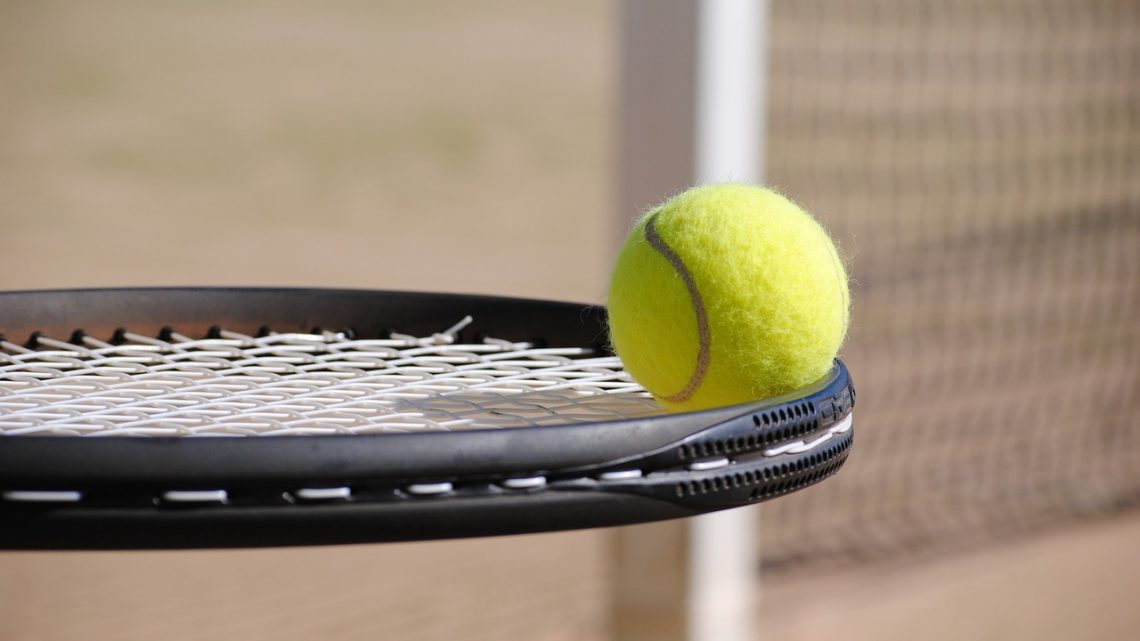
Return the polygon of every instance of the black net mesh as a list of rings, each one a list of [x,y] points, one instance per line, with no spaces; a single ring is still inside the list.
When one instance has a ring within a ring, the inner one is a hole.
[[[826,222],[850,259],[856,307],[845,354],[859,388],[858,441],[849,465],[835,480],[765,508],[762,561],[770,572],[825,561],[858,561],[960,545],[1016,533],[1057,520],[1135,506],[1140,498],[1140,101],[1140,4],[1130,1],[975,0],[948,2],[800,0],[773,4],[767,151],[769,181],[796,197]]]

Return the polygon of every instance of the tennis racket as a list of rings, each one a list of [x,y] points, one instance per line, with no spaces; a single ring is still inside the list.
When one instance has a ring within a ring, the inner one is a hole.
[[[19,549],[204,548],[354,543],[478,536],[608,526],[674,518],[756,503],[802,489],[836,473],[851,447],[854,392],[848,372],[839,360],[826,378],[791,395],[742,405],[682,414],[665,413],[608,352],[604,308],[565,303],[462,295],[315,289],[178,288],[0,292],[0,548]]]

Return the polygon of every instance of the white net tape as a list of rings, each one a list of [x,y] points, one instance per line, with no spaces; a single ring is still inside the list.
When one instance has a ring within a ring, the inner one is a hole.
[[[115,345],[85,335],[72,343],[40,336],[33,349],[0,340],[0,435],[129,436],[224,436],[380,433],[522,427],[616,419],[660,413],[659,405],[627,375],[618,359],[583,347],[544,347],[490,338],[480,343],[456,344],[455,334],[470,321],[469,317],[445,332],[425,338],[398,334],[383,339],[355,340],[342,333],[273,333],[257,337],[221,330],[215,338],[195,339],[172,332],[162,340],[123,331]]]

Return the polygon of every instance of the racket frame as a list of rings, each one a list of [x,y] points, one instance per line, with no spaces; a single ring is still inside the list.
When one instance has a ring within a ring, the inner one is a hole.
[[[0,513],[10,525],[0,529],[0,546],[23,549],[228,547],[343,543],[461,537],[604,526],[686,516],[758,502],[801,489],[833,474],[846,458],[854,435],[850,427],[854,390],[846,367],[839,360],[827,377],[804,389],[776,399],[703,411],[540,427],[371,435],[239,437],[116,437],[0,436]],[[0,330],[11,339],[18,334],[72,335],[75,331],[112,336],[126,317],[133,332],[157,335],[174,324],[180,333],[208,334],[218,326],[255,333],[271,318],[274,331],[346,330],[356,335],[382,336],[386,327],[429,333],[468,313],[476,319],[471,336],[486,332],[505,339],[605,347],[605,311],[600,307],[493,297],[348,290],[193,288],[0,293]]]

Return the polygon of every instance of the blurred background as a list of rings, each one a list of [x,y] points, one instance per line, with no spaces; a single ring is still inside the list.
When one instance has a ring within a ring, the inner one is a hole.
[[[844,471],[824,484],[762,508],[760,639],[1134,639],[1140,636],[1140,509],[1140,19],[1135,0],[774,1],[770,7],[765,153],[766,180],[803,203],[829,227],[850,260],[856,308],[844,356],[860,389],[859,444]],[[0,3],[0,289],[129,285],[289,285],[492,293],[601,303],[618,240],[638,210],[686,186],[677,158],[644,156],[634,168],[628,131],[687,115],[682,103],[630,115],[642,74],[684,92],[693,70],[637,62],[630,34],[653,34],[653,25],[630,25],[632,2],[218,2],[181,3],[107,0]],[[476,639],[597,640],[611,638],[626,587],[613,579],[614,532],[588,531],[460,542],[255,551],[0,554],[0,639]],[[683,15],[690,3],[670,0],[661,15]]]

